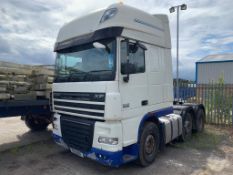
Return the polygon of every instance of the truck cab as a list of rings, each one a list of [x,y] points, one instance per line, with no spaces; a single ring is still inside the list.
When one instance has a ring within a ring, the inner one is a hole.
[[[179,137],[186,138],[196,126],[194,105],[189,105],[173,108],[173,87],[171,49],[171,43],[168,17],[164,15],[152,15],[134,8],[121,4],[114,4],[105,9],[97,11],[83,17],[76,19],[65,25],[60,29],[54,49],[56,53],[56,76],[52,90],[52,99],[54,116],[53,127],[53,135],[55,142],[82,157],[87,157],[106,165],[117,167],[130,161],[139,160],[141,165],[146,166],[152,163],[159,149],[169,142]],[[200,119],[204,120],[204,108]]]

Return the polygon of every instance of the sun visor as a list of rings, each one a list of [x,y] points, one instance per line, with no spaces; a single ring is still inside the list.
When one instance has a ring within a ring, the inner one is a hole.
[[[75,37],[65,41],[59,42],[56,43],[54,49],[55,52],[57,52],[60,50],[61,50],[72,47],[79,45],[80,45],[92,42],[103,39],[112,38],[119,36],[121,36],[123,29],[123,27],[111,27],[109,28],[101,29],[89,34],[84,35]]]

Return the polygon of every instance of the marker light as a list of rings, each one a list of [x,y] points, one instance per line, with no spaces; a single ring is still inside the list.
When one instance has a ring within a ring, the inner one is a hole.
[[[118,138],[116,138],[104,137],[100,136],[98,139],[98,142],[101,143],[112,145],[117,145],[118,143]]]
[[[106,10],[103,15],[100,21],[100,23],[102,23],[106,21],[107,20],[108,20],[112,18],[117,14],[118,10],[117,8],[112,8],[107,10]]]

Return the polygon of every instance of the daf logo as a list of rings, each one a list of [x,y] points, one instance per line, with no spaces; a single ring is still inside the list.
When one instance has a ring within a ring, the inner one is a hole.
[[[100,99],[104,98],[104,94],[94,94],[94,98],[96,99]]]

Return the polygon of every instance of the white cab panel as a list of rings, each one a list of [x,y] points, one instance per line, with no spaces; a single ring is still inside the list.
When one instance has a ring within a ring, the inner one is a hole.
[[[121,105],[121,98],[120,93],[114,92],[110,93],[108,93],[106,94],[105,111],[105,115],[108,120],[120,120],[122,118]]]
[[[121,121],[122,122],[123,136],[123,147],[124,147],[137,143],[138,135],[138,131],[139,127],[143,114],[137,113],[139,114],[134,116],[136,117],[126,119]]]
[[[121,96],[122,108],[123,111],[132,109],[137,108],[142,108],[141,102],[148,99],[147,86],[147,78],[146,73],[140,73],[136,74],[130,74],[130,79],[128,83],[123,82],[123,77],[127,75],[121,75],[120,82],[120,92]]]
[[[153,45],[148,45],[147,43],[147,49],[148,49],[146,53],[147,61],[147,68],[148,84],[149,100],[149,104],[151,105],[155,105],[161,103],[170,103],[169,107],[170,106],[172,106],[173,97],[172,88],[173,86],[171,73],[172,75],[172,65],[170,64],[171,60],[171,55],[168,55],[168,49],[158,47]]]

